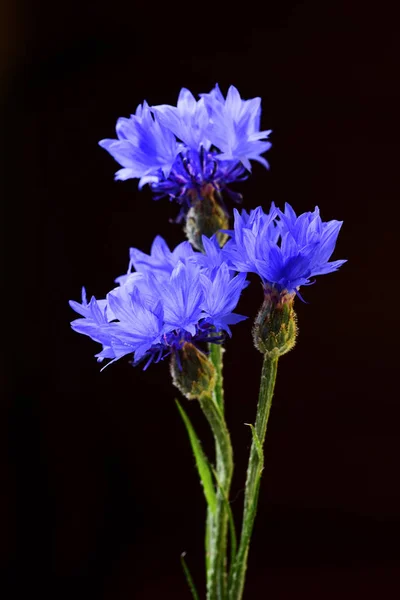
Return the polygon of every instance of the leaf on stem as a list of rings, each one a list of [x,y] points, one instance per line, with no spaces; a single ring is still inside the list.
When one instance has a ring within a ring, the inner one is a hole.
[[[199,596],[193,581],[191,574],[184,558],[186,554],[184,551],[181,555],[181,562],[183,570],[184,571],[187,582],[192,594],[194,600],[199,600]]]
[[[179,411],[185,425],[189,438],[196,463],[197,468],[203,488],[206,500],[212,514],[214,514],[217,506],[217,500],[212,478],[209,462],[202,449],[201,444],[197,436],[188,416],[178,401],[179,400],[175,400]]]

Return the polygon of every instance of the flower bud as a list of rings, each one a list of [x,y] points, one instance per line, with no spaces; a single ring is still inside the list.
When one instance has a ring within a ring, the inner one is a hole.
[[[209,238],[217,232],[217,238],[221,247],[227,239],[227,235],[218,230],[229,228],[229,222],[228,217],[224,209],[218,202],[215,197],[215,189],[210,183],[203,188],[201,196],[197,195],[193,200],[192,205],[187,215],[185,229],[186,236],[193,246],[200,251],[204,251],[202,240],[202,234]]]
[[[214,389],[216,375],[214,367],[205,354],[196,348],[193,344],[186,342],[180,351],[179,358],[176,354],[172,354],[170,366],[173,383],[187,399],[199,399],[203,393],[211,395]]]
[[[266,284],[264,287],[264,301],[254,323],[253,332],[253,337],[256,348],[262,353],[277,357],[286,353],[294,347],[297,333],[296,315],[293,308],[295,293],[289,293],[286,291],[279,292],[276,288]]]

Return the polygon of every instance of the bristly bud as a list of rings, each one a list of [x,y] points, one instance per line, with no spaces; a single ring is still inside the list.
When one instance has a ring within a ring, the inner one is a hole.
[[[223,207],[218,202],[215,197],[215,189],[210,183],[203,188],[201,197],[196,194],[186,218],[185,232],[188,239],[195,248],[201,251],[204,251],[202,240],[203,235],[209,238],[216,234],[220,246],[223,246],[227,239],[227,235],[219,230],[229,228],[229,222],[228,217]]]
[[[253,332],[254,343],[257,349],[264,354],[268,354],[277,357],[286,353],[294,347],[297,333],[296,315],[293,308],[295,293],[289,293],[285,290],[281,291],[265,283],[264,288],[264,301],[254,323]]]
[[[187,399],[199,399],[202,394],[212,394],[215,384],[216,373],[214,367],[205,354],[200,351],[193,344],[186,342],[177,356],[176,352],[172,354],[170,366],[172,378],[174,384]]]

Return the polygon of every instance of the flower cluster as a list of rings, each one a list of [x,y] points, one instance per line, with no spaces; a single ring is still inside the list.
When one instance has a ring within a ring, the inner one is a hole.
[[[284,213],[272,204],[270,212],[266,214],[260,206],[248,213],[244,209],[241,214],[235,209],[234,230],[228,232],[232,237],[223,249],[224,259],[238,272],[253,272],[259,275],[264,283],[275,288],[278,292],[299,293],[300,286],[311,284],[310,277],[335,272],[346,260],[329,261],[334,250],[342,222],[334,220],[323,223],[317,206],[313,212],[306,212],[297,217],[292,207],[286,203]]]
[[[183,242],[171,252],[164,240],[158,236],[154,241],[149,256],[134,248],[130,250],[129,273],[116,279],[119,286],[110,292],[105,299],[97,300],[93,297],[88,303],[84,289],[81,304],[71,300],[70,306],[83,317],[72,322],[71,326],[75,331],[87,335],[104,346],[102,351],[96,355],[100,362],[106,358],[116,360],[128,354],[134,354],[134,363],[145,360],[145,368],[153,361],[157,362],[173,352],[179,361],[179,351],[187,341],[194,345],[203,342],[222,343],[226,334],[231,335],[230,326],[247,318],[233,312],[247,283],[245,273],[235,275],[221,257],[221,251],[217,252],[216,240],[207,240],[208,255],[194,251],[188,242]]]
[[[250,160],[256,160],[268,168],[268,163],[262,156],[272,145],[267,139],[271,131],[260,131],[261,99],[243,100],[235,87],[231,85],[225,99],[217,85],[210,93],[202,94],[198,101],[189,90],[183,88],[179,95],[177,106],[161,105],[151,107],[145,102],[137,108],[136,113],[128,118],[119,118],[116,127],[117,139],[105,139],[99,142],[123,168],[116,172],[116,180],[139,178],[139,189],[146,184],[150,186],[156,199],[166,196],[179,202],[184,214],[198,197],[202,196],[203,190],[212,188],[218,192],[225,190],[234,201],[242,197],[228,188],[231,183],[245,179],[251,168]]]
[[[216,237],[203,237],[204,252],[196,252],[187,240],[171,251],[161,236],[155,238],[149,255],[135,248],[131,248],[128,273],[117,278],[118,286],[109,293],[105,299],[87,301],[84,289],[81,304],[71,300],[70,306],[83,317],[72,322],[72,328],[102,344],[104,349],[96,355],[99,361],[108,358],[114,360],[133,353],[135,364],[145,359],[147,365],[172,353],[179,359],[179,352],[187,341],[195,345],[204,342],[220,343],[231,333],[229,325],[235,324],[246,318],[233,312],[237,305],[242,291],[248,284],[246,277],[249,272],[258,273],[267,289],[274,290],[277,295],[296,294],[300,296],[299,289],[302,285],[309,285],[311,277],[336,271],[346,260],[330,261],[342,222],[336,221],[322,222],[318,208],[297,217],[291,206],[286,203],[284,213],[273,204],[268,214],[259,207],[249,213],[235,211],[234,230],[227,232],[232,236],[223,249],[219,247]]]
[[[268,214],[259,207],[249,213],[234,211],[234,229],[227,231],[228,217],[221,203],[220,191],[224,190],[236,198],[228,186],[233,182],[245,178],[251,169],[251,159],[269,167],[263,155],[271,146],[268,138],[270,131],[260,131],[261,99],[243,100],[235,87],[231,86],[225,99],[217,84],[214,89],[196,99],[189,90],[182,88],[176,106],[165,105],[151,106],[144,102],[129,119],[121,117],[116,124],[117,139],[105,139],[99,143],[123,166],[116,174],[116,179],[139,178],[139,189],[148,183],[157,198],[167,195],[181,204],[181,216],[186,217],[186,233],[192,244],[184,241],[171,251],[163,239],[156,236],[149,255],[131,247],[128,273],[116,279],[117,286],[104,299],[87,301],[84,288],[81,303],[70,301],[71,307],[83,317],[72,322],[72,328],[102,344],[103,350],[96,355],[99,361],[107,359],[115,360],[132,353],[134,364],[144,360],[146,366],[171,354],[179,365],[179,352],[188,344],[193,347],[204,342],[222,343],[231,332],[229,326],[247,318],[234,312],[242,291],[248,284],[246,277],[250,271],[259,275],[264,285],[264,300],[268,305],[267,334],[271,335],[270,305],[291,305],[301,286],[312,284],[311,277],[336,271],[346,260],[330,261],[342,222],[336,221],[322,222],[318,209],[298,215],[288,203],[283,212],[273,204]],[[227,233],[231,238],[221,250],[220,244]]]

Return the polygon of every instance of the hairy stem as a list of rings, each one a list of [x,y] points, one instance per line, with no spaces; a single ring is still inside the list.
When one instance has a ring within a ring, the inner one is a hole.
[[[262,369],[256,419],[253,431],[253,441],[251,447],[246,481],[243,518],[241,536],[238,552],[234,563],[231,568],[229,580],[229,600],[242,600],[243,594],[250,541],[257,509],[259,489],[263,464],[263,448],[276,378],[278,357],[265,354]]]
[[[219,598],[226,599],[227,591],[227,545],[228,523],[228,516],[226,508],[226,499],[224,499],[222,490],[217,488],[217,516],[221,521],[221,527],[220,538],[221,542],[220,551],[220,559],[218,567],[218,576]],[[219,344],[209,343],[209,357],[216,371],[216,381],[213,396],[223,415],[224,409],[224,400],[223,377],[222,373],[223,365],[223,354],[226,350]],[[216,471],[218,479],[220,478],[220,473],[223,466],[218,446],[216,444]],[[208,508],[207,523],[212,522],[213,518]],[[206,553],[210,549],[206,547]]]
[[[215,400],[223,414],[224,410],[224,401],[223,378],[222,372],[223,364],[223,354],[226,350],[219,344],[209,343],[209,357],[215,369],[216,373],[216,382],[214,390]]]
[[[215,442],[217,463],[216,468],[218,478],[217,495],[217,507],[213,516],[207,515],[207,549],[208,554],[207,567],[207,600],[226,600],[226,543],[228,523],[228,516],[225,501],[229,494],[233,470],[233,456],[229,433],[221,410],[212,396],[202,393],[199,402],[212,430]]]

